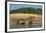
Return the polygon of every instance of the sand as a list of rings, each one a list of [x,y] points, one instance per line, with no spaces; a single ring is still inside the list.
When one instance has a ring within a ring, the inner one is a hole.
[[[24,14],[20,13],[22,14],[18,13],[16,14],[10,14],[10,18],[25,18],[25,19],[30,16],[30,17],[34,17],[34,20],[38,20],[38,21],[42,20],[42,16],[37,14]]]

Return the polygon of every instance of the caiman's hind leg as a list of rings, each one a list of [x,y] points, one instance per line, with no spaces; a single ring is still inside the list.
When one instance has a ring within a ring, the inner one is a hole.
[[[32,23],[34,18],[35,18],[35,16],[31,16],[27,19],[29,19],[29,27],[32,27]]]

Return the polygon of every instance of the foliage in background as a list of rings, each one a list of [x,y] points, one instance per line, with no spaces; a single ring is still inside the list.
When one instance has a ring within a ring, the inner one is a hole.
[[[37,8],[33,8],[27,7],[29,8],[21,8],[14,10],[10,10],[10,14],[15,13],[22,13],[33,14],[38,14],[42,15],[42,9],[39,8],[35,9]]]

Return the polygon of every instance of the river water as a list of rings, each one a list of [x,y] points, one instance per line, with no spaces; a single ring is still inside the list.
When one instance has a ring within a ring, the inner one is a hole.
[[[42,21],[33,21],[31,26],[30,24],[29,26],[24,24],[17,24],[11,27],[10,25],[11,30],[12,29],[23,28],[33,28],[42,27]]]

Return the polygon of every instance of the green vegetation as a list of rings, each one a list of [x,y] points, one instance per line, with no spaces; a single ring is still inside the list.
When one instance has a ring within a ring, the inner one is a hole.
[[[42,15],[42,9],[39,8],[35,9],[37,8],[33,8],[27,7],[29,8],[20,8],[15,10],[11,10],[10,13],[10,14],[15,13],[23,13],[34,14],[38,14]]]

